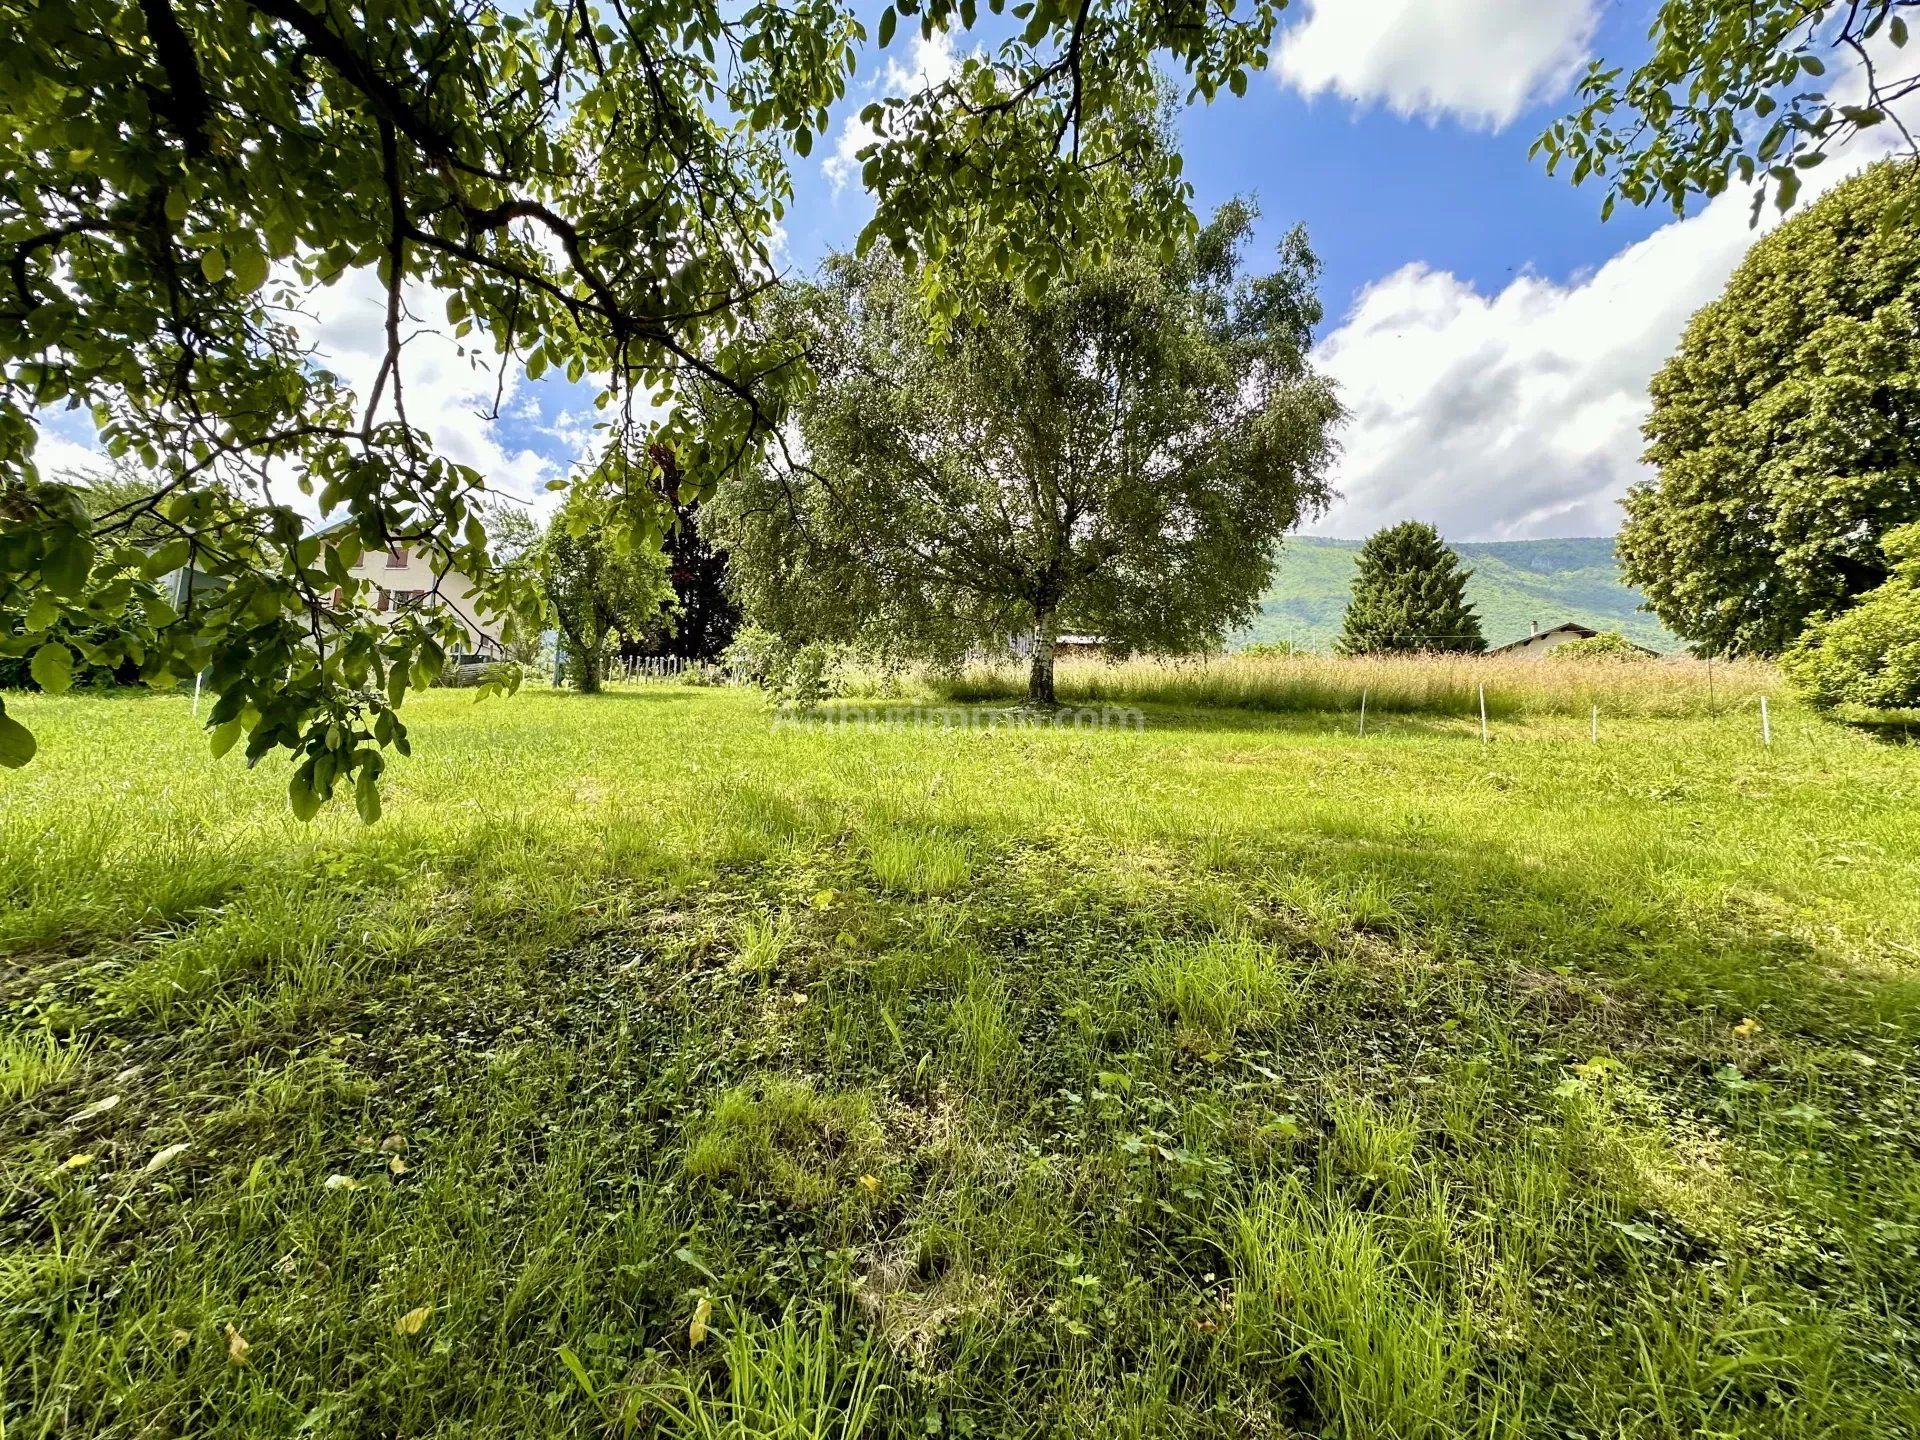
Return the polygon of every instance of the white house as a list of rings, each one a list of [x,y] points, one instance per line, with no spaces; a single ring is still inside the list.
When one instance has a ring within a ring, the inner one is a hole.
[[[372,582],[371,611],[389,622],[393,616],[423,605],[433,604],[450,610],[469,634],[473,653],[493,657],[503,654],[499,621],[476,605],[470,581],[455,569],[436,577],[430,556],[416,546],[398,544],[386,550],[367,549],[349,571],[357,579]],[[344,605],[345,596],[337,589],[331,598],[336,607]],[[322,537],[338,526],[328,526],[318,532]]]

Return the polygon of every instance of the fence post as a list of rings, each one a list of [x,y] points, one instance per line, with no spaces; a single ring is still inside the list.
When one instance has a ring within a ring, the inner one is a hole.
[[[1598,740],[1598,708],[1595,704],[1591,709],[1590,726],[1590,742],[1597,744]]]
[[[1368,690],[1363,687],[1359,718],[1359,728],[1358,733],[1360,737],[1364,737],[1366,726],[1366,711]]]
[[[1480,734],[1483,745],[1487,744],[1489,740],[1488,732],[1484,682],[1478,686]]]
[[[1770,721],[1767,696],[1762,695],[1759,702],[1760,708],[1761,734],[1764,748],[1770,748],[1771,742]]]

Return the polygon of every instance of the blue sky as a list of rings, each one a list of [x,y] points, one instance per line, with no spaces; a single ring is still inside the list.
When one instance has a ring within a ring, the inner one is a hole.
[[[1292,0],[1270,69],[1241,97],[1188,111],[1179,122],[1187,168],[1203,213],[1236,193],[1258,199],[1264,250],[1290,225],[1304,221],[1323,263],[1325,318],[1313,358],[1338,384],[1349,413],[1334,479],[1342,499],[1302,528],[1352,538],[1405,517],[1432,521],[1451,539],[1476,540],[1613,534],[1620,495],[1646,472],[1639,459],[1647,384],[1695,309],[1715,296],[1754,238],[1745,194],[1730,193],[1678,220],[1667,211],[1621,211],[1600,222],[1600,192],[1548,175],[1526,152],[1542,126],[1574,105],[1574,83],[1592,54],[1631,64],[1644,55],[1651,0]],[[590,387],[510,376],[503,419],[485,420],[495,381],[430,332],[408,346],[408,410],[445,451],[505,491],[531,497],[594,451]],[[832,133],[795,165],[795,202],[784,224],[790,270],[803,275],[830,249],[851,244],[870,211],[851,157],[863,140],[853,116],[869,99],[944,73],[967,38],[925,40],[904,26],[887,53],[866,55]],[[371,377],[381,345],[379,289],[364,275],[314,296],[311,336],[322,356],[350,381]],[[41,459],[50,469],[86,460],[90,437],[70,419],[49,422]],[[1818,170],[1805,198],[1873,156],[1862,149]],[[421,295],[413,309],[428,324],[440,318],[437,299]]]
[[[1570,108],[1572,84],[1541,85],[1535,100],[1496,129],[1482,116],[1437,109],[1425,115],[1395,113],[1387,101],[1352,101],[1330,92],[1311,97],[1269,73],[1238,100],[1229,97],[1185,111],[1180,126],[1182,150],[1202,213],[1235,195],[1253,195],[1261,204],[1265,247],[1296,222],[1305,222],[1326,268],[1322,293],[1330,320],[1338,320],[1364,285],[1410,262],[1423,261],[1490,288],[1527,269],[1562,280],[1597,265],[1670,218],[1669,214],[1619,211],[1604,225],[1598,218],[1599,192],[1548,175],[1526,152],[1541,127]],[[797,170],[796,203],[787,223],[790,254],[801,267],[812,265],[831,248],[850,246],[871,206],[856,183],[835,191],[822,159]],[[1595,49],[1604,54],[1638,54],[1652,7],[1638,2],[1598,9],[1579,0],[1520,0],[1522,4],[1596,16]],[[1501,11],[1518,7],[1465,0],[1428,0],[1428,8]],[[910,68],[910,44],[898,37],[885,58]],[[1368,7],[1390,24],[1392,5]],[[877,66],[869,59],[860,76],[872,79]],[[1297,2],[1289,14],[1308,14],[1311,5]]]

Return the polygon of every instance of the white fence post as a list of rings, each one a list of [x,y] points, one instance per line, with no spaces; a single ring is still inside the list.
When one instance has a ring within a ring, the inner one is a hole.
[[[1595,704],[1591,709],[1590,724],[1590,742],[1597,744],[1598,740],[1598,708]]]
[[[1761,732],[1763,747],[1770,748],[1771,742],[1770,721],[1767,696],[1761,695],[1759,702],[1760,710]]]
[[[1366,713],[1368,690],[1363,687],[1359,718],[1359,726],[1358,733],[1360,737],[1364,737],[1366,728]]]
[[[1484,682],[1478,686],[1480,734],[1483,745],[1488,743],[1489,739],[1488,732]]]

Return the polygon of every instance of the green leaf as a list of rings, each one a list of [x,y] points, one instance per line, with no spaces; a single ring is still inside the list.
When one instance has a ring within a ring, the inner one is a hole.
[[[203,275],[209,282],[218,283],[225,275],[228,269],[225,257],[218,249],[210,249],[202,253],[200,265]]]
[[[6,714],[4,701],[0,701],[0,765],[9,768],[19,768],[25,766],[34,756],[37,746],[34,736],[27,728]]]
[[[159,546],[149,553],[141,565],[142,573],[149,579],[157,578],[181,569],[188,564],[192,554],[191,542],[183,537],[177,537]]]
[[[890,45],[896,32],[898,15],[895,10],[890,7],[883,12],[878,29],[878,46],[883,49]]]
[[[241,735],[244,727],[241,718],[236,717],[212,728],[209,738],[209,750],[214,759],[220,758],[230,751]]]
[[[250,242],[236,248],[232,258],[232,274],[235,284],[244,291],[250,292],[258,289],[267,278],[269,263],[267,255],[256,245]]]
[[[84,588],[93,563],[94,549],[89,537],[77,531],[63,531],[55,536],[41,564],[41,576],[48,589],[58,596],[76,597]]]
[[[33,681],[46,692],[57,694],[66,692],[71,686],[74,661],[73,653],[64,645],[58,642],[50,642],[39,647],[32,655],[29,668]]]
[[[323,800],[313,787],[311,761],[295,771],[289,783],[289,799],[291,808],[296,818],[303,822],[310,822],[320,810]]]
[[[381,801],[378,787],[376,766],[369,761],[361,766],[355,782],[355,806],[362,822],[370,825],[378,821],[381,815]]]

